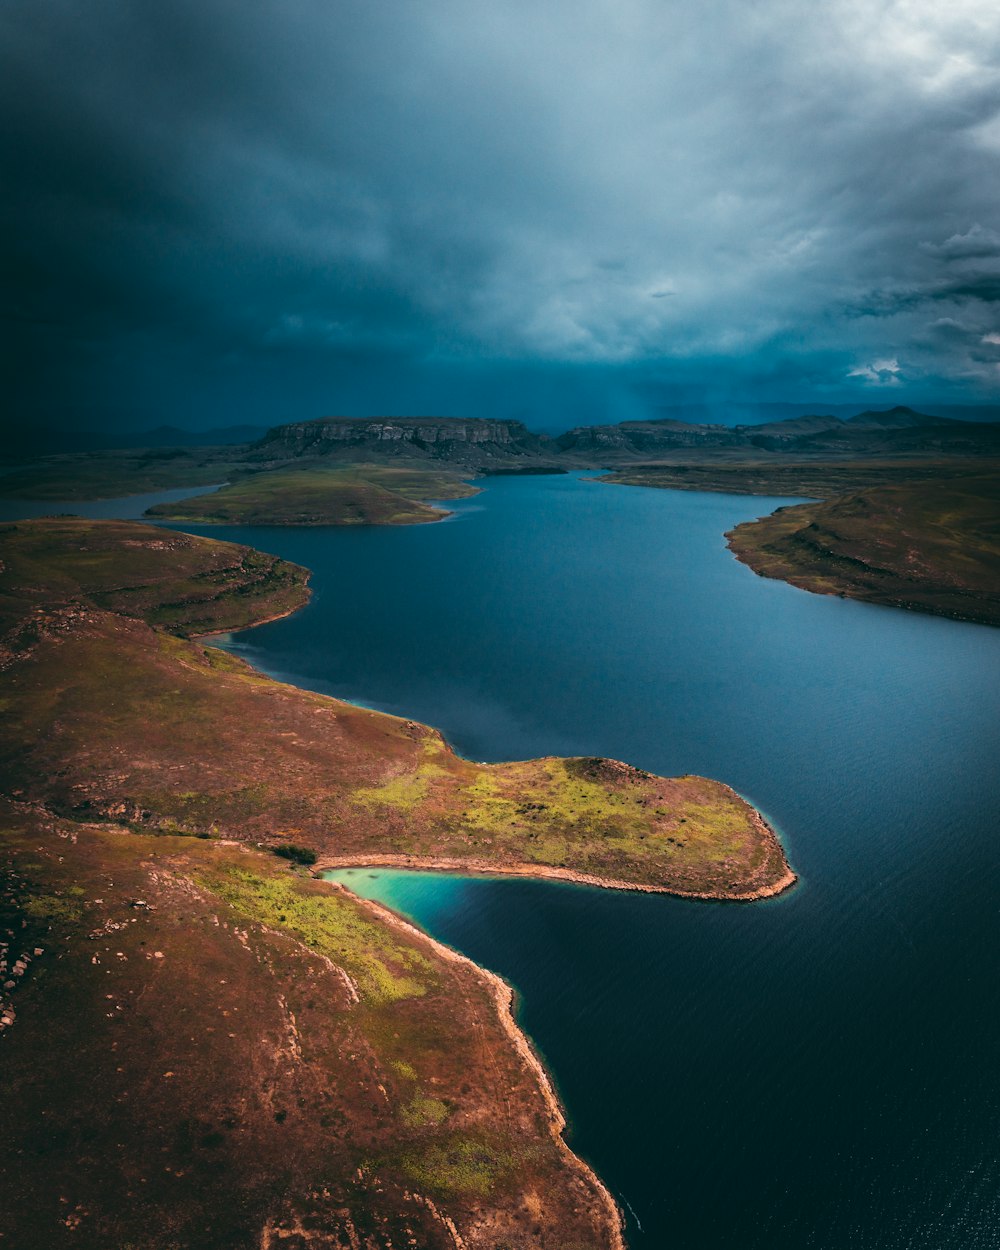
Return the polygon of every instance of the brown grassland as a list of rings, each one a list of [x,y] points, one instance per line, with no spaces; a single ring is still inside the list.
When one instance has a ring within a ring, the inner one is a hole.
[[[435,730],[274,682],[196,636],[286,614],[307,602],[306,571],[247,548],[131,523],[48,519],[3,527],[0,604],[3,715],[0,736],[5,881],[0,929],[11,988],[2,991],[4,1238],[17,1247],[260,1247],[264,1250],[347,1247],[603,1247],[619,1245],[618,1215],[598,1180],[564,1145],[560,1113],[542,1072],[509,1017],[506,986],[387,914],[267,851],[292,843],[327,863],[385,860],[564,874],[709,898],[760,898],[795,881],[775,836],[749,805],[721,784],[700,778],[662,779],[612,761],[547,759],[485,767],[456,757]]]
[[[763,576],[780,578],[813,592],[839,595],[971,621],[1000,625],[1000,474],[995,472],[873,488],[818,503],[781,508],[771,515],[737,527],[726,536],[735,555]]]

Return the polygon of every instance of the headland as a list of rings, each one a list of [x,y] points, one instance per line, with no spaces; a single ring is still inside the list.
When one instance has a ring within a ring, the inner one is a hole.
[[[16,1162],[13,1219],[33,1244],[120,1245],[167,1218],[177,1239],[277,1246],[316,1230],[344,1241],[475,1248],[552,1236],[595,1247],[620,1245],[620,1223],[607,1192],[562,1140],[563,1118],[543,1071],[509,1016],[510,989],[422,934],[318,879],[294,861],[403,856],[414,866],[443,862],[719,899],[765,897],[795,880],[776,837],[749,804],[721,784],[697,777],[665,779],[607,759],[547,759],[483,766],[456,756],[434,729],[274,682],[198,637],[292,612],[308,600],[307,570],[247,548],[139,524],[56,518],[4,526],[0,595],[5,714],[0,733],[8,887],[3,906],[21,968],[4,1033],[7,1139],[27,1143]],[[44,1123],[46,1150],[31,1146]]]

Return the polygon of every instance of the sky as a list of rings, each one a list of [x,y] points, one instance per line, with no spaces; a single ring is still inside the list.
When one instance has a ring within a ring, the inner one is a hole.
[[[84,428],[266,424],[337,414],[512,416],[538,426],[648,417],[673,404],[784,400],[810,403],[1000,402],[1000,5],[986,0],[546,0],[5,0],[0,0],[0,150],[5,408],[11,421]]]

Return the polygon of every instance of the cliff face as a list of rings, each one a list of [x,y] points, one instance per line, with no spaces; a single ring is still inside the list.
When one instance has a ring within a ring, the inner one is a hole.
[[[277,467],[303,459],[334,458],[342,462],[376,462],[392,457],[410,461],[428,459],[479,471],[531,471],[561,467],[594,467],[676,457],[699,459],[722,451],[724,458],[752,458],[761,452],[797,455],[806,459],[820,455],[840,456],[956,454],[969,455],[996,454],[1000,448],[1000,425],[964,423],[898,408],[886,413],[867,412],[846,422],[835,416],[817,415],[758,425],[729,426],[687,423],[670,419],[578,427],[553,440],[530,432],[519,420],[421,417],[327,418],[276,426],[246,454],[249,461]]]
[[[559,437],[556,445],[564,452],[583,454],[608,450],[628,452],[646,452],[665,448],[719,446],[734,445],[734,430],[728,427],[713,425],[693,425],[671,420],[643,422],[625,422],[618,425],[578,427]]]
[[[271,460],[353,452],[428,457],[478,464],[515,457],[532,457],[552,450],[549,440],[532,434],[521,422],[505,420],[442,418],[327,418],[275,427],[251,449],[254,458]]]

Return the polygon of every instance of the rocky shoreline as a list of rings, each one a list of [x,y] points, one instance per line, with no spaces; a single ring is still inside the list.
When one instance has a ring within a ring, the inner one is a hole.
[[[534,1077],[546,1110],[546,1116],[552,1138],[564,1157],[569,1168],[597,1193],[607,1214],[609,1239],[608,1250],[627,1250],[623,1235],[623,1215],[610,1192],[591,1167],[572,1151],[565,1139],[566,1116],[547,1072],[527,1036],[517,1023],[514,1012],[514,988],[501,977],[429,935],[425,931],[385,905],[374,900],[360,898],[339,883],[328,882],[336,888],[350,894],[382,922],[402,932],[416,936],[429,944],[443,960],[468,967],[488,990],[495,1004],[501,1027],[524,1064]]]

